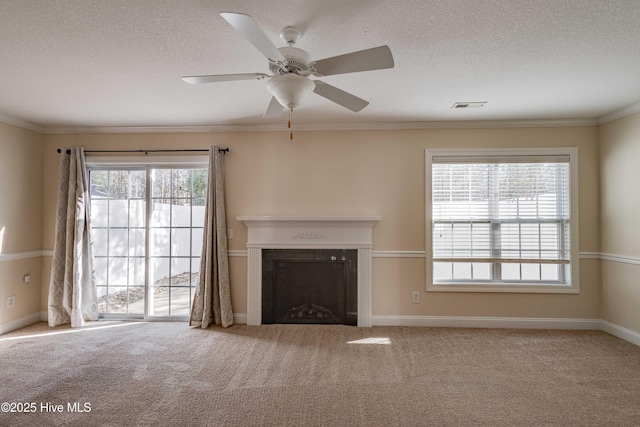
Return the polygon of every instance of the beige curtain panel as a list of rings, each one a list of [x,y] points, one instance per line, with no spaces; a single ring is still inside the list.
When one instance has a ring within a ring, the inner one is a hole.
[[[48,317],[49,327],[70,323],[72,327],[81,327],[86,321],[98,320],[97,291],[94,277],[93,258],[90,236],[90,212],[89,191],[84,152],[83,148],[73,148],[68,155],[66,150],[62,150],[60,157],[55,240],[48,300]]]
[[[224,154],[220,153],[218,147],[214,146],[209,149],[209,166],[207,196],[206,201],[203,246],[201,261],[199,282],[194,299],[190,319],[190,326],[206,328],[212,323],[226,327],[233,325],[233,316],[230,293],[226,223],[224,195]]]

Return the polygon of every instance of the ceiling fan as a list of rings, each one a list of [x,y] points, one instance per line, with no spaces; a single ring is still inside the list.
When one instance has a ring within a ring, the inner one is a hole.
[[[277,48],[252,18],[245,14],[224,12],[219,14],[234,28],[259,50],[268,60],[269,69],[273,75],[261,73],[250,73],[192,76],[181,77],[186,82],[192,84],[245,80],[262,80],[267,79],[266,88],[273,96],[263,116],[267,118],[280,117],[285,108],[292,112],[311,91],[354,112],[358,112],[368,105],[367,101],[319,80],[311,80],[310,76],[319,77],[363,71],[394,68],[394,61],[390,49],[386,45],[314,61],[310,61],[310,55],[302,49],[293,47],[301,36],[301,32],[294,27],[284,27],[280,33],[280,38],[286,43],[286,47]]]

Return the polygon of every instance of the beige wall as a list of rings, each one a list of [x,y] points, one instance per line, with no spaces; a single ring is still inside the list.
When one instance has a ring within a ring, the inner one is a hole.
[[[38,133],[0,122],[0,326],[39,313],[41,305],[40,300],[41,262],[40,251],[42,247],[42,149],[44,137]],[[9,296],[16,296],[16,307],[7,310],[6,300]],[[23,276],[30,273],[32,280],[29,284],[23,283]]]
[[[602,260],[602,291],[601,304],[602,319],[640,333],[640,247],[640,227],[638,223],[640,216],[640,192],[637,187],[640,182],[640,114],[636,114],[600,126],[601,218],[602,252],[606,255],[610,255],[630,258],[629,262],[622,262],[607,260]]]
[[[228,133],[47,135],[44,151],[43,245],[45,249],[53,249],[57,158],[56,148],[82,146],[88,149],[205,148],[214,144],[231,148],[231,153],[225,158],[228,226],[234,230],[235,238],[228,243],[231,250],[246,250],[246,227],[234,218],[238,215],[306,215],[347,216],[378,215],[383,218],[374,228],[374,251],[425,251],[425,223],[424,150],[428,148],[461,148],[575,146],[579,148],[580,182],[580,252],[595,252],[599,251],[598,132],[596,127],[560,127],[554,128],[451,129],[440,130],[296,132],[294,142],[289,141],[287,132],[266,132]],[[421,315],[564,318],[599,318],[600,276],[599,261],[590,259],[581,259],[581,293],[577,295],[425,293],[425,258],[373,258],[373,315]],[[231,257],[232,298],[235,312],[246,313],[246,258]],[[421,291],[421,304],[411,304],[411,291]]]

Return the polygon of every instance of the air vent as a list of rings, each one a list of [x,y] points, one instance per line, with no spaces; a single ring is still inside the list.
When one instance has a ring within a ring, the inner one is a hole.
[[[479,108],[484,107],[487,102],[457,102],[450,108],[455,109],[460,109]]]

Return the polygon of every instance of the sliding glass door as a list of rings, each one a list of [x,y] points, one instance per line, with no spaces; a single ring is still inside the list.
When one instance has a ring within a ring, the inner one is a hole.
[[[106,318],[184,318],[188,317],[199,275],[207,178],[207,170],[202,168],[121,167],[90,167],[89,172],[91,203],[91,226],[99,301],[99,313]]]
[[[199,279],[200,258],[202,247],[207,174],[207,170],[181,169],[151,169],[151,185],[148,259],[149,263],[149,291],[148,296],[149,316],[188,316],[195,289]]]

